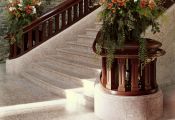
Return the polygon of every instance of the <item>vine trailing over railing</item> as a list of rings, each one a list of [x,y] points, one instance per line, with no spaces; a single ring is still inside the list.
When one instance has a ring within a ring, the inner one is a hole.
[[[93,0],[67,0],[56,7],[52,9],[52,10],[35,20],[29,25],[25,26],[23,29],[22,37],[22,41],[20,43],[16,42],[15,43],[10,45],[10,54],[9,58],[12,59],[16,58],[24,54],[41,44],[55,35],[59,33],[87,15],[98,7],[98,5],[95,6],[93,3]]]

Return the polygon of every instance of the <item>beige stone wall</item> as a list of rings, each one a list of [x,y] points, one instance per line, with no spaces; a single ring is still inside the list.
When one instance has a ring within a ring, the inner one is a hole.
[[[175,5],[172,6],[172,7],[167,10],[165,14],[161,17],[160,18],[159,20],[161,24],[161,32],[157,34],[153,35],[150,32],[150,27],[148,30],[146,34],[146,36],[152,38],[161,42],[162,42],[163,46],[161,47],[166,51],[166,55],[162,56],[163,57],[158,58],[157,71],[157,79],[159,84],[163,86],[165,86],[170,85],[175,83]]]

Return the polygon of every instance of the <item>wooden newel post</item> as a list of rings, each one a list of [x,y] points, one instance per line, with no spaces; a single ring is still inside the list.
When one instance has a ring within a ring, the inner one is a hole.
[[[151,39],[147,39],[147,46],[148,57],[144,63],[140,61],[138,53],[139,49],[139,44],[135,41],[125,42],[125,44],[122,50],[118,49],[116,49],[115,59],[113,63],[111,68],[107,68],[106,65],[106,58],[107,56],[104,48],[102,51],[100,54],[102,57],[102,69],[101,84],[105,90],[112,94],[128,96],[145,95],[154,93],[158,91],[158,86],[156,80],[156,63],[157,57],[161,56],[165,54],[165,51],[159,48],[163,45],[161,43]],[[99,32],[93,44],[93,49],[96,54],[96,49],[95,44],[96,46],[96,40],[100,37]]]

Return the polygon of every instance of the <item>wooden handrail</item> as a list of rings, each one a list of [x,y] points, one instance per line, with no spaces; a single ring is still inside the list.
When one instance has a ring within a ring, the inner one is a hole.
[[[20,43],[20,44],[16,42],[12,45],[10,47],[10,54],[9,59],[13,59],[18,57],[28,52],[34,48],[41,44],[52,37],[64,30],[78,21],[99,7],[99,5],[96,5],[96,6],[92,4],[94,2],[91,0],[67,0],[54,8],[48,12],[32,22],[32,23],[28,25],[23,28],[23,35],[22,40]]]
[[[31,30],[33,28],[39,24],[45,21],[48,21],[46,20],[53,16],[59,13],[60,13],[70,7],[74,5],[75,4],[80,3],[78,2],[82,0],[68,0],[60,4],[54,8],[52,9],[51,10],[40,17],[32,22],[30,25],[25,26],[23,30],[24,30],[24,32]]]

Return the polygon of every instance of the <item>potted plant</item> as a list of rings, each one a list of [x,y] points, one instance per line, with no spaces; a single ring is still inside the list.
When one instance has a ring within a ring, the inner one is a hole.
[[[101,82],[104,87],[110,90],[114,90],[118,92],[117,94],[124,95],[138,95],[149,94],[157,91],[158,87],[156,83],[156,66],[155,68],[156,61],[156,57],[163,55],[166,52],[160,49],[161,43],[144,37],[144,33],[148,26],[151,26],[151,30],[154,34],[159,31],[159,23],[156,19],[161,15],[164,9],[162,6],[162,2],[158,0],[101,0],[98,2],[102,5],[102,10],[100,14],[99,13],[99,18],[102,23],[102,27],[98,33],[93,45],[93,49],[95,53],[102,56],[102,71]]]
[[[102,27],[100,30],[100,36],[96,41],[96,52],[99,54],[102,49],[106,49],[108,67],[110,68],[111,66],[112,61],[113,61],[116,49],[122,49],[125,43],[129,41],[134,41],[138,42],[139,46],[139,56],[140,60],[144,62],[146,60],[147,56],[147,50],[146,48],[147,40],[148,39],[144,38],[144,33],[147,27],[151,25],[152,29],[150,30],[154,33],[159,32],[159,24],[156,20],[158,16],[162,13],[163,8],[161,2],[158,0],[100,0],[100,4],[101,4],[103,10],[101,12],[99,16],[99,18],[102,23]]]
[[[23,27],[27,25],[37,18],[37,17],[41,11],[40,10],[41,1],[39,0],[9,0],[7,6],[7,13],[8,29],[8,33],[7,37],[9,40],[11,45],[17,41],[19,44],[22,38],[23,31]]]

